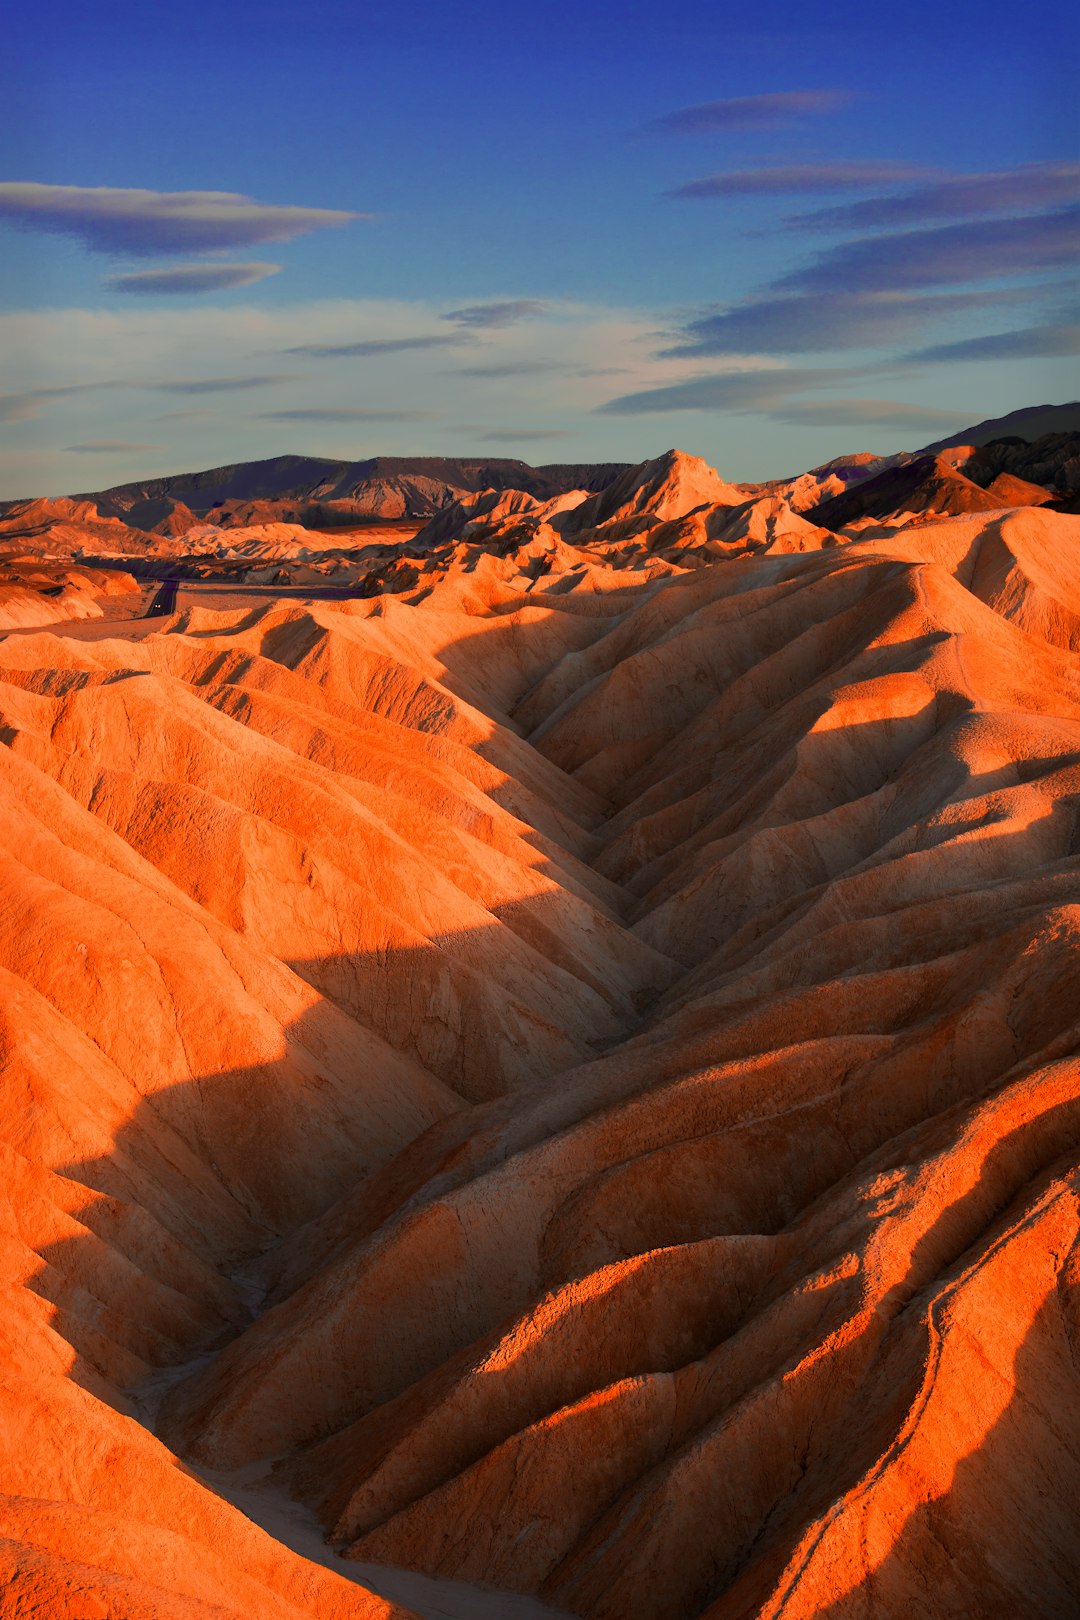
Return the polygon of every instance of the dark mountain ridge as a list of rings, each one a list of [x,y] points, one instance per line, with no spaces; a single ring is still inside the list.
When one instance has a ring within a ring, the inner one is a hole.
[[[273,518],[331,525],[378,519],[427,518],[460,497],[487,489],[521,489],[543,500],[576,488],[600,492],[625,471],[628,464],[552,464],[536,467],[512,458],[372,457],[352,462],[294,455],[288,455],[118,485],[77,497],[95,502],[102,515],[118,517],[137,526],[158,524],[173,505],[182,505],[203,520],[266,521]],[[258,502],[259,513],[249,510]]]
[[[1080,400],[1057,405],[1043,404],[1018,409],[999,418],[987,419],[924,447],[920,454],[935,454],[954,446],[965,445],[981,446],[993,441],[1013,436],[1030,442],[1052,434],[1080,434]]]

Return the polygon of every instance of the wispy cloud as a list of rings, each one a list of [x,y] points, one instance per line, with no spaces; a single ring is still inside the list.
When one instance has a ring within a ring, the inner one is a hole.
[[[455,367],[449,374],[457,376],[489,379],[512,378],[527,376],[560,373],[566,370],[565,362],[556,361],[520,359],[519,360],[464,367]]]
[[[863,375],[859,369],[831,368],[791,368],[775,367],[755,371],[729,372],[695,377],[684,381],[618,396],[599,407],[601,414],[628,415],[709,410],[762,411],[784,404],[792,394],[804,393],[816,388],[842,385],[853,376]]]
[[[836,294],[880,292],[993,279],[1073,268],[1080,253],[1080,205],[1048,212],[988,220],[977,220],[933,228],[854,240],[827,250],[775,283],[777,290]]]
[[[489,329],[505,327],[521,320],[539,316],[546,312],[548,305],[532,298],[491,302],[467,306],[445,313],[441,318],[466,328]]]
[[[899,195],[872,198],[796,216],[787,223],[794,227],[848,231],[892,229],[938,221],[954,221],[965,216],[987,216],[1015,212],[1027,214],[1075,202],[1080,195],[1080,163],[1055,161],[1029,164],[1004,171],[943,177]]]
[[[1052,206],[1077,195],[1080,163],[1038,163],[994,174],[935,177],[932,182],[894,196],[878,196],[796,218],[794,222],[865,228],[864,233],[820,251],[761,289],[758,295],[726,309],[706,311],[686,324],[681,340],[661,351],[660,358],[697,358],[715,355],[791,355],[892,347],[951,316],[1015,304],[1033,306],[1062,295],[1061,279],[1032,284],[1034,274],[1052,278],[1073,269],[1080,253],[1080,205]],[[853,186],[872,176],[879,165],[826,163],[732,172],[693,183],[683,194],[724,195],[842,183],[846,174]],[[1053,353],[1053,339],[1029,335],[1036,329],[1026,327],[1029,337],[1002,335],[1000,345],[965,349],[968,358]],[[922,227],[877,234],[877,227],[906,223]],[[959,357],[953,345],[941,346],[942,356]],[[1014,284],[972,287],[977,282]],[[946,223],[925,225],[940,216]],[[1007,212],[1023,205],[1023,214]]]
[[[256,374],[221,377],[209,377],[190,379],[152,380],[140,384],[136,382],[131,386],[142,386],[169,393],[180,394],[201,394],[239,391],[267,387],[291,380],[282,374]]]
[[[307,422],[400,422],[435,420],[435,413],[426,411],[352,407],[309,407],[259,413],[258,421]]]
[[[558,440],[577,437],[573,431],[561,429],[517,429],[509,428],[485,432],[480,437],[480,443],[514,443],[536,441]]]
[[[73,237],[94,252],[140,256],[215,251],[268,242],[283,242],[324,227],[341,226],[366,216],[341,210],[261,203],[241,194],[205,191],[167,192],[139,189],[48,185],[34,182],[0,182],[0,220],[30,229]]]
[[[34,420],[51,402],[113,386],[124,386],[103,381],[69,385],[49,386],[29,389],[0,396],[0,423],[10,423]]]
[[[281,265],[263,262],[188,265],[120,274],[107,279],[107,284],[114,290],[133,294],[156,296],[215,292],[247,286],[280,272]]]
[[[1058,358],[1080,355],[1080,323],[1065,323],[1034,326],[918,349],[904,356],[905,362],[954,363],[968,361],[999,360],[1034,358]]]
[[[99,439],[81,442],[64,447],[67,452],[95,454],[100,453],[155,451],[162,449],[160,445],[116,439]]]
[[[814,90],[778,92],[718,100],[684,107],[651,121],[646,127],[647,132],[661,134],[702,134],[730,130],[782,128],[804,120],[828,115],[854,100],[853,91],[818,89]]]
[[[337,358],[358,357],[372,357],[415,350],[420,351],[459,344],[463,340],[457,335],[436,334],[396,338],[370,339],[340,344],[306,344],[290,347],[283,353]]]
[[[686,183],[667,193],[674,198],[707,199],[741,196],[816,194],[902,184],[923,178],[931,171],[922,166],[899,162],[879,161],[837,161],[781,165],[715,173]]]
[[[251,376],[209,377],[190,379],[175,379],[156,377],[136,377],[33,388],[0,396],[0,423],[12,423],[36,419],[49,405],[82,395],[109,390],[145,390],[184,395],[210,394],[266,387],[294,380],[283,375],[255,375]],[[158,420],[180,419],[209,413],[185,411]]]
[[[831,293],[795,294],[754,300],[720,312],[706,314],[687,324],[681,341],[662,352],[669,358],[701,358],[710,356],[758,354],[769,355],[820,353],[889,346],[906,340],[942,318],[985,308],[1029,302],[1045,290],[1026,288],[945,293]]]
[[[864,375],[862,368],[777,368],[747,373],[728,373],[694,378],[681,383],[622,396],[601,407],[603,414],[640,415],[687,411],[720,411],[739,414],[761,414],[776,422],[797,427],[877,428],[905,432],[951,430],[972,420],[972,414],[902,401],[843,397],[827,400],[802,397],[813,390],[843,386]]]
[[[788,425],[800,427],[886,428],[900,432],[931,432],[938,429],[949,431],[970,423],[977,411],[960,412],[917,404],[874,399],[846,399],[832,401],[797,400],[768,409],[769,419]]]

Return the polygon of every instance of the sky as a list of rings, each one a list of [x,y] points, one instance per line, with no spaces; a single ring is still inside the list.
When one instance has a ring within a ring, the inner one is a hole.
[[[913,449],[990,416],[1080,396],[1080,21],[1061,1],[917,0],[895,9],[843,0],[644,4],[637,0],[359,4],[354,0],[197,0],[164,9],[128,0],[38,0],[9,18],[0,198],[0,498],[65,492],[289,452],[353,459],[376,454],[513,456],[535,463],[642,459],[678,445],[736,479],[780,478],[849,451]]]

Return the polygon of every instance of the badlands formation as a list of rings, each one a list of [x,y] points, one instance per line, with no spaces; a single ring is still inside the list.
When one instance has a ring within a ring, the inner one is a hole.
[[[859,456],[762,490],[732,484],[690,457],[474,487],[444,479],[427,513],[367,509],[385,528],[304,527],[306,491],[239,477],[231,527],[166,492],[13,505],[1,521],[0,768],[4,831],[0,1608],[36,1620],[541,1620],[838,1620],[1075,1615],[1080,1574],[1080,538],[1078,441],[1014,439],[881,463]]]

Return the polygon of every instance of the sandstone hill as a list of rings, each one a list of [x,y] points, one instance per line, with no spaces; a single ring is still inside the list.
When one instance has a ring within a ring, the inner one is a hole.
[[[253,585],[231,606],[193,574],[163,617],[66,621],[0,638],[2,1140],[0,1558],[13,1613],[69,1620],[436,1620],[772,1620],[1071,1615],[1080,1574],[1080,1030],[1080,518],[981,488],[963,511],[901,505],[833,528],[674,452],[577,496],[467,492],[414,539],[387,547],[342,599]]]
[[[900,457],[846,488],[804,509],[808,517],[830,529],[840,529],[863,517],[892,516],[897,513],[954,515],[1009,506],[1052,504],[1060,510],[1075,510],[1074,500],[1080,495],[1080,434],[1050,434],[1031,442],[1015,437],[948,447],[935,454]]]
[[[889,516],[900,511],[920,514],[959,515],[963,513],[994,510],[1005,504],[966,476],[948,452],[934,457],[922,456],[886,469],[811,508],[808,516],[829,529],[839,529],[860,518]]]

